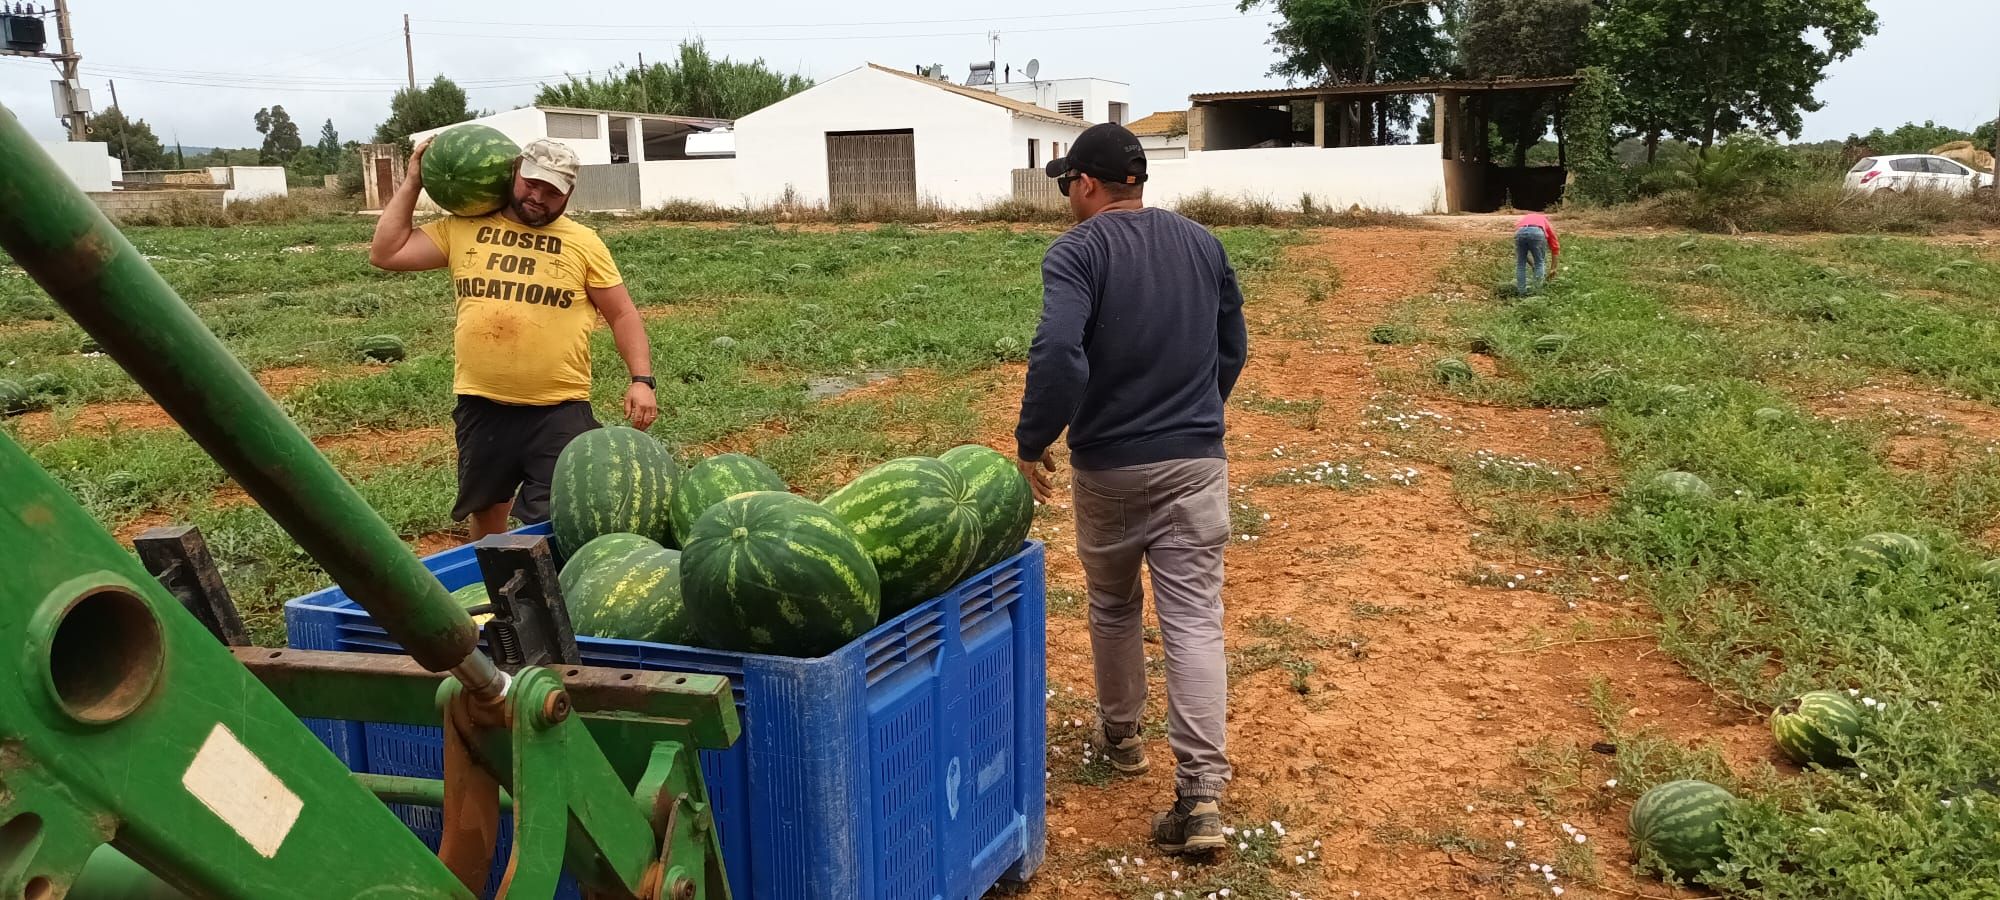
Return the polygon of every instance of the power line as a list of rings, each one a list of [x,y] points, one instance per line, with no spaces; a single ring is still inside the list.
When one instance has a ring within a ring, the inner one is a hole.
[[[861,35],[816,35],[757,37],[719,37],[717,43],[740,43],[853,40],[888,40],[977,36],[984,37],[988,31],[976,31]],[[1006,33],[1013,34],[1130,28],[1226,21],[1259,21],[1273,18],[1276,14],[1161,20],[1146,22],[1078,25],[1044,28],[1009,29]],[[503,40],[517,39],[519,35],[510,35],[458,32],[415,32],[427,36]],[[657,40],[650,37],[585,35],[561,37],[560,41],[620,41]],[[699,34],[701,30],[695,26],[687,26],[690,33]]]
[[[1230,4],[1203,3],[1171,6],[1161,6],[1085,12],[1051,13],[1004,16],[977,16],[946,19],[876,20],[858,22],[758,24],[649,24],[637,23],[615,24],[567,22],[503,22],[417,18],[412,21],[439,24],[550,28],[594,28],[623,30],[646,29],[759,29],[818,27],[862,27],[892,25],[914,25],[1001,21],[1034,20],[1200,9],[1228,9]]]

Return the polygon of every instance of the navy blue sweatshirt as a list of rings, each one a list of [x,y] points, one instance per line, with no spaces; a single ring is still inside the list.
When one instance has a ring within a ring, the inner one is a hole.
[[[1082,222],[1053,242],[1043,261],[1044,309],[1030,352],[1029,370],[1016,437],[1020,458],[1037,461],[1066,426],[1074,467],[1097,471],[1186,458],[1224,458],[1224,405],[1246,361],[1247,337],[1238,280],[1219,241],[1203,227],[1169,210],[1149,209],[1106,211]]]

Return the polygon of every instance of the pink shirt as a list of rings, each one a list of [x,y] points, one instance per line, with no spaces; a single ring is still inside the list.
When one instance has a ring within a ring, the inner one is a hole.
[[[1516,229],[1528,227],[1537,227],[1543,230],[1546,234],[1551,256],[1559,254],[1560,250],[1556,232],[1550,220],[1544,215],[1540,213],[1529,213],[1521,217],[1516,224]]]

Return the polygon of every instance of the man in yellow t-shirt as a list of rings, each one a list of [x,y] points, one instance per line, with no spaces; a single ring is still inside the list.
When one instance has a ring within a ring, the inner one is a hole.
[[[611,254],[595,232],[563,215],[580,163],[572,150],[556,141],[540,140],[528,144],[518,158],[510,201],[494,214],[470,218],[449,216],[414,229],[412,216],[421,184],[421,158],[429,143],[417,147],[408,162],[408,176],[386,205],[372,240],[370,262],[387,271],[422,271],[450,267],[457,304],[454,383],[459,485],[453,520],[469,518],[473,540],[506,530],[510,512],[524,524],[546,520],[554,462],[571,439],[598,426],[589,403],[592,370],[589,338],[600,316],[608,325],[632,378],[625,399],[625,415],[635,428],[647,429],[657,416],[648,337]]]

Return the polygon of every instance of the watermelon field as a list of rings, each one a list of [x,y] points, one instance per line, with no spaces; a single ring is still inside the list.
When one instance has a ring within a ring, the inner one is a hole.
[[[1034,881],[1005,893],[1032,898],[2000,897],[2000,603],[2000,522],[2000,238],[1743,238],[1619,232],[1565,234],[1562,272],[1541,297],[1505,302],[1494,286],[1512,276],[1508,222],[1455,218],[1382,227],[1220,232],[1245,279],[1252,357],[1231,404],[1232,535],[1225,595],[1232,687],[1232,851],[1207,866],[1161,859],[1146,848],[1147,819],[1171,789],[1170,765],[1121,781],[1085,745],[1092,714],[1086,604],[1067,506],[1039,509],[1032,533],[1049,546],[1049,861]],[[652,334],[662,416],[651,430],[689,463],[730,452],[762,459],[793,491],[818,501],[885,460],[980,442],[1007,451],[1039,300],[1039,262],[1053,228],[769,228],[600,223]],[[443,275],[386,275],[366,264],[370,220],[337,219],[249,229],[131,229],[130,237],[400,534],[425,553],[465,541],[447,515],[453,491],[450,300]],[[0,422],[121,539],[168,521],[200,525],[260,643],[282,642],[278,605],[325,578],[24,276],[0,268],[0,379],[35,384],[37,409]],[[616,422],[624,371],[604,330],[595,335],[598,417]],[[1150,739],[1163,735],[1163,664],[1154,650]],[[365,358],[383,335],[407,348],[400,362]]]

